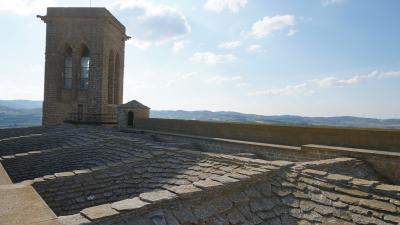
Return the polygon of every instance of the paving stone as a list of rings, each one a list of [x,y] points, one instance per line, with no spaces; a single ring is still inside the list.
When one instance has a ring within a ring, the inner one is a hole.
[[[388,221],[394,222],[395,223],[400,224],[400,215],[396,216],[391,215],[387,214],[385,216],[384,214],[384,219]]]
[[[353,178],[353,180],[351,182],[355,185],[363,186],[367,187],[371,187],[379,183],[378,181],[373,181],[362,179],[357,178]]]
[[[162,191],[156,191],[143,193],[139,195],[140,199],[144,201],[155,203],[155,202],[159,202],[163,201],[170,200],[177,198],[177,195],[169,191],[165,190],[160,190]]]
[[[394,185],[384,184],[380,184],[375,187],[378,191],[388,192],[399,195],[400,198],[400,185]]]
[[[79,214],[75,214],[73,215],[64,216],[60,216],[59,215],[58,220],[61,224],[70,225],[78,225],[90,223],[90,220],[89,220],[81,215]]]
[[[370,194],[359,190],[347,188],[335,187],[335,191],[347,194],[358,197],[368,197],[369,195]]]
[[[187,185],[173,186],[167,189],[169,190],[180,196],[185,196],[191,194],[193,194],[202,191],[202,190],[198,188],[191,184],[189,185]]]
[[[226,176],[240,180],[246,180],[250,178],[249,176],[237,173],[230,173],[226,174]]]
[[[88,169],[84,169],[82,170],[74,170],[73,173],[76,174],[81,174],[93,172],[92,171]]]
[[[146,206],[150,204],[147,202],[141,201],[138,197],[134,197],[136,198],[122,200],[122,201],[115,202],[111,204],[111,207],[116,210],[121,211],[128,210],[132,210],[144,208]]]
[[[316,208],[318,205],[312,201],[306,200],[300,200],[299,206],[301,210],[305,212],[309,212]]]
[[[333,214],[334,210],[334,208],[322,205],[318,205],[320,206],[315,207],[315,211],[320,214],[324,216],[329,216]]]
[[[328,174],[325,178],[329,180],[335,181],[339,181],[344,182],[351,181],[353,178],[352,177],[338,174]]]
[[[270,161],[269,163],[274,166],[282,167],[286,167],[294,165],[294,163],[293,162],[278,160],[274,161]]]
[[[392,204],[389,203],[376,200],[361,199],[359,202],[360,205],[373,209],[375,209],[389,212],[396,213],[396,207]]]
[[[336,187],[335,186],[326,182],[321,181],[309,178],[304,177],[300,177],[299,180],[305,183],[315,186],[319,188],[323,188],[328,190],[332,190]],[[310,188],[309,186],[308,188]]]
[[[100,205],[88,208],[83,209],[80,213],[84,216],[91,220],[94,220],[106,217],[112,216],[118,214],[118,212],[112,208],[110,204],[103,204],[105,205]]]
[[[291,195],[281,198],[282,203],[285,205],[293,207],[299,207],[299,200],[293,196]]]
[[[328,174],[328,173],[324,171],[322,171],[311,169],[305,169],[301,171],[304,173],[309,174],[321,176],[324,176]]]
[[[222,186],[223,184],[219,182],[211,180],[212,179],[207,179],[205,180],[201,180],[194,183],[193,184],[194,186],[204,189],[209,189],[215,187]]]
[[[235,183],[239,181],[240,180],[236,179],[226,176],[217,176],[219,177],[215,177],[211,178],[212,180],[217,181],[223,184]]]

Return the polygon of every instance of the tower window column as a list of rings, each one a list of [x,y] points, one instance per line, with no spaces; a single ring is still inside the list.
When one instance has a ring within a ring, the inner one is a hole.
[[[68,48],[64,56],[64,63],[63,80],[63,87],[66,89],[71,89],[72,87],[72,52],[71,48]]]
[[[89,50],[85,47],[82,52],[80,63],[81,63],[80,78],[80,89],[88,89],[89,85],[89,79],[90,61]]]

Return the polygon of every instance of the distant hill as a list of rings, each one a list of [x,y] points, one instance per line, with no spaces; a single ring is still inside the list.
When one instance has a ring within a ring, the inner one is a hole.
[[[205,111],[185,111],[179,110],[175,111],[161,110],[163,111],[153,110],[151,112],[151,117],[156,118],[182,119],[193,120],[220,121],[241,122],[246,123],[285,124],[308,125],[340,126],[343,127],[359,127],[382,128],[400,128],[400,119],[379,119],[347,116],[333,117],[306,117],[290,115],[286,115],[268,116],[252,114],[246,114],[235,112],[223,111],[219,112]]]
[[[3,106],[15,109],[31,109],[42,108],[42,101],[23,100],[0,100],[0,106]]]
[[[205,111],[163,110],[151,110],[151,118],[158,118],[179,119],[194,120],[217,121],[268,124],[285,124],[308,125],[323,125],[330,126],[353,127],[387,128],[393,128],[400,129],[400,119],[378,119],[346,116],[336,117],[306,117],[290,115],[286,115],[268,116],[252,114],[247,114],[235,112],[227,112],[223,111],[219,112]],[[42,114],[42,101],[16,100],[0,100],[0,128],[13,127],[37,126],[41,124]]]
[[[14,108],[2,105],[0,104],[0,128],[17,127],[22,127],[37,126],[41,124],[42,114],[42,110],[41,108],[21,108],[22,106]],[[28,105],[24,106],[28,107]]]

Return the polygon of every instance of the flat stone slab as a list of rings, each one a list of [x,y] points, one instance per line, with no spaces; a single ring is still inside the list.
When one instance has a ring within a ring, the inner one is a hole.
[[[122,201],[115,202],[111,204],[111,207],[116,210],[120,211],[129,210],[133,210],[142,208],[149,204],[148,202],[145,202],[141,200],[137,197],[134,197],[136,198],[122,200]]]
[[[58,221],[59,220],[61,224],[66,225],[78,225],[83,224],[90,223],[90,220],[89,220],[78,213],[79,214],[70,215],[66,216],[62,216],[58,217]]]
[[[356,185],[368,187],[370,187],[379,183],[378,181],[374,181],[368,180],[357,178],[353,178],[352,182],[355,186]]]
[[[363,199],[359,201],[359,204],[366,207],[373,209],[381,210],[382,211],[386,211],[394,213],[396,213],[396,206],[392,204],[386,202],[375,200],[371,200]]]
[[[376,187],[377,190],[391,192],[395,193],[400,194],[400,186],[396,185],[382,184],[378,185]]]
[[[141,200],[154,203],[155,202],[157,202],[169,200],[176,198],[177,198],[177,195],[171,192],[166,190],[161,190],[163,191],[156,191],[143,193],[139,195],[139,197]]]
[[[63,177],[72,176],[76,175],[72,172],[62,172],[58,173],[53,174],[57,177]]]
[[[237,179],[235,179],[228,176],[218,176],[220,177],[215,177],[211,178],[212,180],[217,181],[223,184],[234,183],[240,181]]]
[[[87,208],[83,209],[80,213],[84,216],[91,220],[95,220],[101,218],[107,217],[118,214],[118,212],[112,208],[110,204],[103,204],[105,205],[101,205]]]
[[[174,186],[170,188],[167,188],[171,191],[179,195],[187,195],[202,191],[201,189],[194,186],[195,185],[189,184],[191,185],[186,185]]]
[[[328,174],[330,175],[326,176],[326,179],[333,181],[346,181],[346,182],[351,180],[353,179],[352,177],[338,174]]]
[[[54,225],[58,224],[56,215],[52,211],[42,199],[30,185],[18,184],[12,185],[0,185],[0,224],[4,225],[9,224],[13,224],[17,225],[22,224],[45,224]]]
[[[220,186],[224,184],[221,183],[216,181],[214,181],[210,179],[208,179],[204,180],[198,181],[192,184],[195,186],[203,189],[208,189],[214,187]]]

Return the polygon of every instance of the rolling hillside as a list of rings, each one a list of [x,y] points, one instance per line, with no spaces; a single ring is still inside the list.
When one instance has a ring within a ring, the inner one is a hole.
[[[191,120],[220,121],[249,123],[282,124],[311,125],[344,126],[342,127],[360,127],[383,128],[391,128],[400,129],[400,119],[378,119],[346,116],[336,117],[306,117],[291,115],[286,115],[268,116],[252,114],[247,114],[235,112],[230,112],[194,111],[172,110],[151,110],[151,118],[184,119]],[[0,100],[0,128],[13,127],[37,126],[41,124],[42,112],[42,101],[16,100]]]

